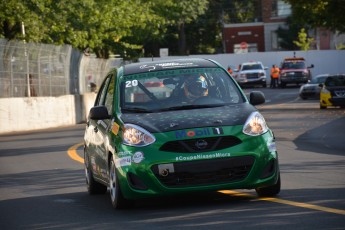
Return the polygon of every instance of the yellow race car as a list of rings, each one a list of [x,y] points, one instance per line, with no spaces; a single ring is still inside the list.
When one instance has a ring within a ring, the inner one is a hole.
[[[330,75],[326,80],[324,84],[320,84],[321,89],[320,94],[320,109],[325,109],[330,106],[339,106],[343,108],[345,108],[345,74],[341,74],[337,75]]]

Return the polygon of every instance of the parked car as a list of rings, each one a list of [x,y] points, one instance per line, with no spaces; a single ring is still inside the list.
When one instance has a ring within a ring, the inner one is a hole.
[[[340,74],[338,75],[332,75],[327,77],[324,84],[320,84],[320,87],[322,87],[320,94],[320,109],[325,109],[330,106],[339,106],[343,108],[345,108],[345,74]]]
[[[310,70],[310,68],[314,67],[313,63],[311,66],[307,67],[306,60],[302,57],[293,57],[291,58],[285,58],[281,64],[280,71],[280,75],[278,80],[278,84],[282,87],[284,87],[288,84],[296,84],[298,85],[302,83],[304,84],[308,82],[312,77]]]
[[[203,59],[178,59],[143,63],[134,63],[111,70],[104,80],[97,95],[94,105],[90,110],[84,137],[85,144],[84,151],[85,173],[87,187],[89,194],[105,193],[109,187],[111,202],[115,209],[130,207],[136,199],[158,196],[226,189],[255,189],[259,196],[274,196],[280,192],[280,172],[274,135],[267,125],[262,115],[254,106],[263,103],[265,99],[263,93],[258,91],[251,92],[248,99],[225,69],[214,61]]]
[[[330,75],[328,74],[321,74],[314,77],[309,81],[305,84],[300,87],[299,93],[300,99],[301,97],[304,101],[305,100],[309,98],[318,98],[319,100],[321,88],[319,84],[323,84],[328,76]]]
[[[258,85],[263,87],[267,87],[266,78],[266,73],[267,67],[264,66],[261,62],[257,61],[249,62],[242,63],[237,71],[237,74],[235,74],[235,78],[237,82],[240,86],[256,86]]]

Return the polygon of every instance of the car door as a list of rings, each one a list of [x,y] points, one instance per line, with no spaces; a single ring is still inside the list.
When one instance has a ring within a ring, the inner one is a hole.
[[[106,165],[107,149],[106,151],[107,140],[106,136],[107,132],[111,119],[96,120],[88,119],[88,135],[91,136],[91,141],[89,149],[90,159],[93,166],[94,175],[97,177],[102,179],[107,178]],[[110,115],[112,111],[112,106],[108,104],[112,103],[113,95],[109,95],[110,91],[109,91],[111,83],[114,83],[113,79],[113,74],[109,74],[105,79],[102,84],[99,92],[96,98],[94,106],[106,106]]]
[[[97,155],[96,158],[97,165],[99,166],[100,175],[104,180],[108,180],[108,152],[109,152],[108,148],[110,140],[110,135],[112,126],[113,110],[113,105],[115,89],[115,72],[113,72],[106,77],[110,79],[109,80],[105,90],[104,97],[100,101],[99,105],[106,107],[110,116],[108,119],[100,120],[97,121],[97,125],[95,130],[96,134],[100,141],[100,144],[96,146],[95,150]]]

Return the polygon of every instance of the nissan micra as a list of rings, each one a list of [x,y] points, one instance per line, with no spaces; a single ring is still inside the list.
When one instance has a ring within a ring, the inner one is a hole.
[[[117,209],[130,207],[137,199],[166,195],[174,195],[205,191],[212,191],[232,189],[255,189],[259,196],[273,196],[279,193],[281,184],[278,157],[274,135],[267,125],[264,118],[254,106],[266,102],[263,93],[254,91],[247,97],[236,82],[222,66],[213,60],[201,59],[180,59],[130,64],[111,70],[102,83],[93,106],[89,113],[84,138],[85,143],[84,150],[85,173],[88,192],[92,194],[105,193],[109,190],[112,206]]]

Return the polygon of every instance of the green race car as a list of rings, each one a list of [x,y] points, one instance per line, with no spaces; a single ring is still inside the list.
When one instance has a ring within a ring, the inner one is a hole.
[[[280,192],[280,173],[274,135],[267,125],[263,117],[254,106],[265,102],[264,94],[257,91],[251,92],[248,99],[238,85],[224,68],[212,60],[192,58],[129,64],[113,70],[106,76],[99,90],[94,106],[90,111],[84,137],[85,144],[84,149],[85,172],[88,191],[90,194],[105,193],[109,187],[112,205],[118,209],[128,207],[137,199],[165,195],[171,195],[201,191],[212,191],[228,189],[255,189],[259,196],[274,196]]]

